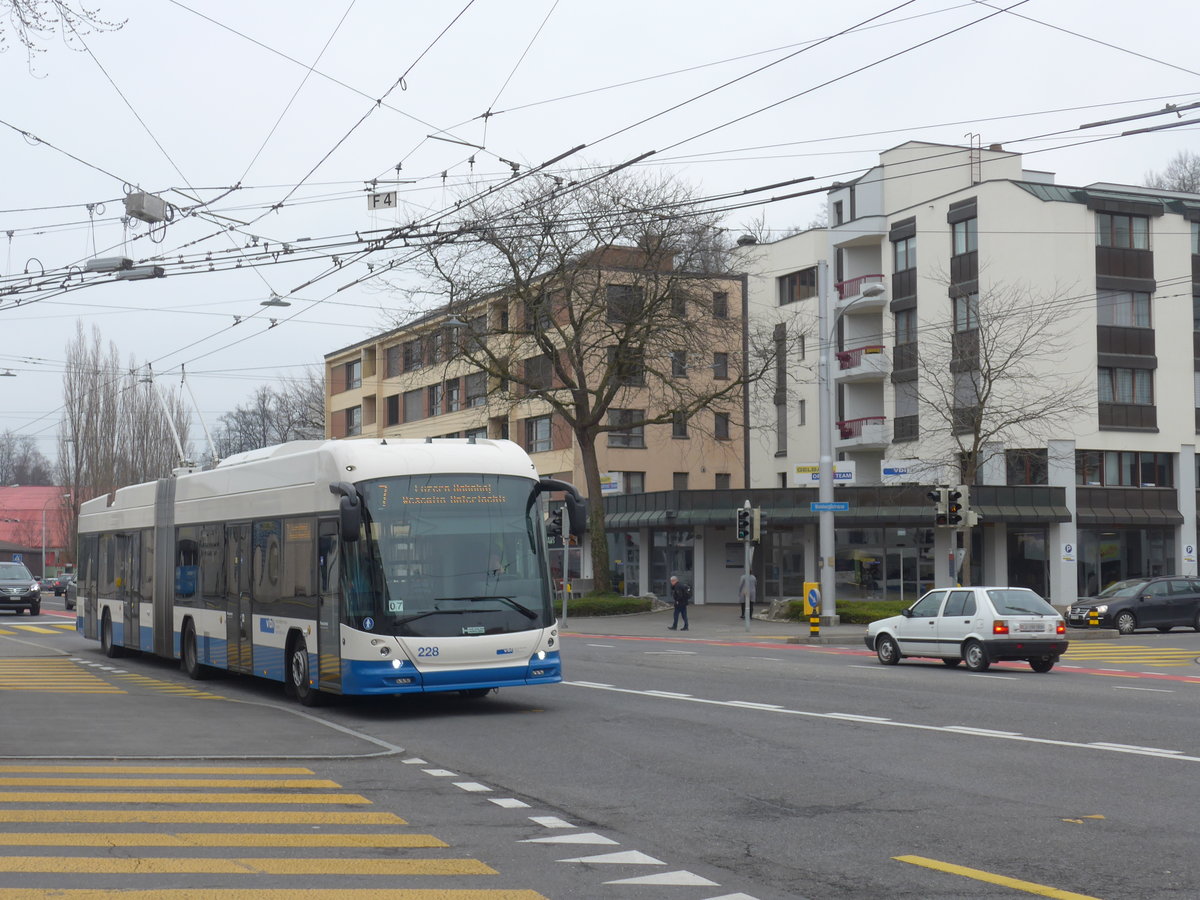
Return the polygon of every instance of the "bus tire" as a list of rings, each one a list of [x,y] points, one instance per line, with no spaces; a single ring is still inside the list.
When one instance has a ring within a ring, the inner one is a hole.
[[[181,643],[181,668],[192,680],[203,680],[211,677],[213,671],[209,666],[199,663],[194,625],[190,618],[185,623]]]
[[[323,699],[322,693],[311,685],[308,653],[305,639],[297,634],[289,643],[286,667],[286,678],[287,692],[298,700],[304,706],[319,706]]]
[[[106,608],[103,614],[100,632],[100,638],[101,648],[106,657],[115,658],[123,656],[124,652],[122,648],[114,644],[112,624],[109,611]]]

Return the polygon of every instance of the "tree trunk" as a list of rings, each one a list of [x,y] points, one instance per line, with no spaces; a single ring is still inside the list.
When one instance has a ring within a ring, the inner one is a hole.
[[[596,433],[585,430],[576,430],[575,436],[579,446],[588,500],[588,520],[594,591],[599,592],[608,592],[612,590],[611,570],[598,462],[595,447]]]

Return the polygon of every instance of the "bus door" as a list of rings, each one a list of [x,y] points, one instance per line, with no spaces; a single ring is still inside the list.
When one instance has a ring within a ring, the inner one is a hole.
[[[140,650],[140,568],[138,564],[140,556],[140,535],[136,533],[130,534],[116,534],[116,599],[124,604],[124,623],[123,646]]]
[[[225,530],[226,548],[225,556],[226,572],[225,582],[228,659],[228,669],[235,671],[250,672],[252,664],[252,613],[250,587],[251,583],[250,524],[228,525]]]
[[[340,634],[340,562],[337,520],[323,520],[319,523],[318,540],[318,648],[319,685],[322,690],[341,689]]]

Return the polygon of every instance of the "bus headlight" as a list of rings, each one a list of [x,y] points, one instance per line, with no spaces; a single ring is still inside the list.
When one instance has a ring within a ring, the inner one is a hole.
[[[398,659],[392,659],[392,665],[394,669],[398,669],[402,667],[402,662]]]
[[[538,651],[536,655],[538,660],[545,660],[547,653],[543,650]]]

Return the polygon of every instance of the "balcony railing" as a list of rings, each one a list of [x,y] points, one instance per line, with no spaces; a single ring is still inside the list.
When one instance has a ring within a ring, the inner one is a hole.
[[[864,354],[869,355],[882,354],[885,349],[883,345],[869,345],[837,352],[837,357],[841,371],[853,369],[862,364]]]
[[[839,298],[843,300],[860,294],[865,285],[871,283],[883,283],[885,275],[880,274],[867,274],[835,283]]]
[[[882,427],[886,418],[882,416],[870,416],[836,422],[841,440],[848,440],[863,437],[864,428],[877,427]]]

